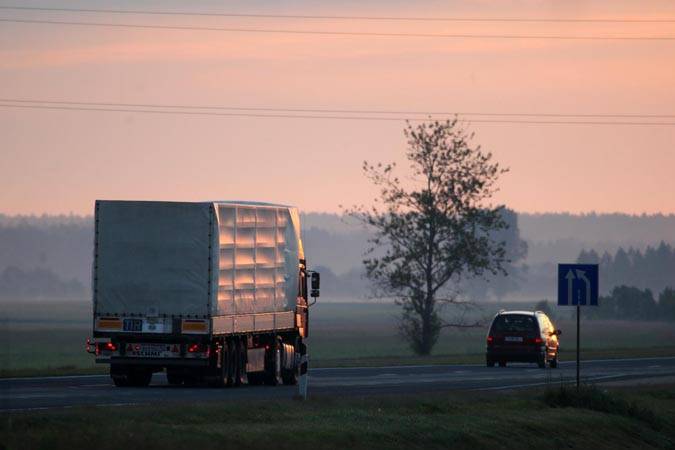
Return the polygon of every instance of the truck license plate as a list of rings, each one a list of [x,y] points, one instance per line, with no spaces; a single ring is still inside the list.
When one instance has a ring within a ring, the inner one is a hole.
[[[123,324],[123,329],[124,331],[133,332],[139,332],[142,330],[142,326],[143,322],[141,319],[124,319]]]
[[[177,351],[177,346],[169,344],[127,344],[126,352],[127,356],[150,357],[169,357],[173,356],[172,347],[176,347]]]

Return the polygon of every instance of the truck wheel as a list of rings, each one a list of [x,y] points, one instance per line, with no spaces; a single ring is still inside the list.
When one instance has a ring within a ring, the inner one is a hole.
[[[239,339],[234,342],[235,363],[234,368],[234,385],[239,386],[246,383],[247,379],[246,367],[247,355],[247,348],[245,339]]]
[[[166,374],[167,382],[171,385],[182,385],[184,381],[184,378],[182,374],[171,370],[169,370]]]
[[[135,370],[130,372],[128,376],[129,385],[136,387],[145,387],[149,385],[151,381],[152,377],[152,371],[148,370]]]
[[[232,359],[230,355],[231,351],[231,345],[229,340],[224,342],[219,355],[218,356],[220,364],[220,367],[216,367],[216,378],[210,384],[214,387],[222,387],[231,386],[234,382],[232,367],[231,363]]]
[[[265,379],[266,384],[272,386],[278,385],[282,383],[281,368],[281,350],[279,341],[275,340],[274,344],[270,346],[266,356]]]
[[[266,375],[266,373],[262,372],[254,372],[256,373],[251,373],[247,375],[248,380],[248,384],[256,386],[264,384]]]
[[[118,387],[126,387],[130,386],[129,382],[126,375],[122,376],[115,376],[111,377],[115,386]]]
[[[284,385],[297,385],[300,369],[298,354],[298,343],[297,341],[293,347],[293,362],[290,369],[282,369],[282,379]],[[286,357],[286,352],[284,352],[284,357]],[[285,362],[283,366],[286,366]]]
[[[121,366],[117,364],[111,364],[110,369],[110,376],[115,386],[120,387],[126,387],[130,386],[129,377],[129,371],[126,366]]]
[[[284,385],[296,385],[298,381],[299,371],[299,367],[294,368],[286,370],[282,370],[282,380]]]

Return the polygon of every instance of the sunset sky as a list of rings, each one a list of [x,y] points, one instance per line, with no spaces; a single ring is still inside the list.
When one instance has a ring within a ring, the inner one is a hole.
[[[485,123],[460,113],[603,114],[672,115],[652,121],[675,123],[675,40],[648,41],[347,36],[183,30],[142,29],[0,22],[0,104],[10,99],[227,107],[458,112],[476,136],[474,140],[511,171],[502,177],[497,200],[518,211],[675,213],[675,125],[639,126]],[[405,122],[353,120],[243,117],[23,109],[0,106],[0,214],[61,213],[91,214],[95,198],[178,200],[248,199],[296,204],[303,210],[338,212],[340,204],[369,203],[376,193],[361,173],[362,160],[403,163]],[[667,1],[488,1],[404,2],[382,1],[249,1],[240,3],[159,1],[135,2],[37,2],[0,0],[0,5],[176,11],[348,16],[611,18],[675,19],[675,2]],[[0,10],[0,18],[197,27],[484,35],[675,36],[675,23],[600,23],[428,22],[131,15]]]

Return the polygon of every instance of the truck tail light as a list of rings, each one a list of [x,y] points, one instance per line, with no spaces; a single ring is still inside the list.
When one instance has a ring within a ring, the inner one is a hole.
[[[195,343],[188,345],[188,353],[199,353],[208,352],[208,346],[201,344]]]
[[[117,345],[112,342],[107,342],[103,343],[97,343],[96,348],[96,353],[97,355],[101,353],[103,351],[109,351],[113,352],[117,350]]]

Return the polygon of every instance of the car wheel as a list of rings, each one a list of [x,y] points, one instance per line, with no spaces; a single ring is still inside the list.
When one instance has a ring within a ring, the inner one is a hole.
[[[506,361],[499,361],[499,367],[506,367],[507,363]]]
[[[487,359],[486,362],[487,367],[494,367],[495,365],[495,361],[490,359]]]
[[[557,368],[558,364],[558,358],[556,354],[556,357],[553,359],[549,361],[549,367],[552,368]]]

